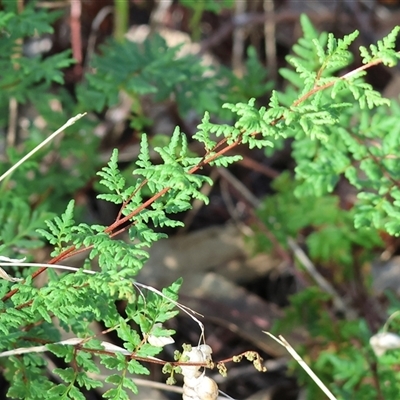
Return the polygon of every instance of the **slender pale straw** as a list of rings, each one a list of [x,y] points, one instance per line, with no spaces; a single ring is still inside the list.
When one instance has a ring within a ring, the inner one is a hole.
[[[264,331],[263,332],[268,335],[281,345],[286,348],[286,349],[290,354],[299,364],[305,371],[314,381],[330,400],[337,400],[336,398],[325,385],[311,369],[306,363],[300,356],[286,340],[285,338],[280,335],[278,339],[277,337],[268,332]]]
[[[60,133],[70,126],[83,117],[87,113],[81,113],[83,114],[79,114],[74,117],[70,119],[61,127],[42,142],[27,154],[20,160],[15,164],[0,177],[0,182],[2,181],[16,169],[28,159],[35,153],[43,147],[55,137]]]

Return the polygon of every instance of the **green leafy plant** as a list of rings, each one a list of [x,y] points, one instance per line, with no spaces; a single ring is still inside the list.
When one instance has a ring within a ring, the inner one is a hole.
[[[0,27],[2,34],[0,38],[0,46],[1,50],[0,61],[2,76],[0,101],[2,112],[0,116],[0,123],[3,127],[7,119],[7,115],[4,111],[8,109],[8,104],[10,97],[14,97],[21,103],[43,96],[49,88],[51,82],[64,83],[63,76],[61,69],[67,67],[73,62],[68,51],[44,59],[38,56],[34,57],[27,57],[23,52],[23,39],[37,35],[54,32],[51,23],[60,15],[56,13],[49,13],[43,10],[34,10],[33,4],[27,5],[21,13],[16,13],[17,7],[16,2],[6,2],[3,6],[5,10],[1,12]]]
[[[241,144],[254,148],[272,147],[288,136],[295,138],[294,155],[298,163],[297,174],[303,181],[296,189],[296,194],[321,194],[333,189],[340,174],[353,171],[352,185],[362,184],[355,179],[360,170],[367,175],[366,186],[358,186],[366,193],[374,194],[374,170],[367,161],[356,159],[357,149],[348,145],[341,156],[332,156],[333,147],[339,150],[352,138],[351,131],[339,147],[335,136],[349,126],[358,129],[356,124],[343,125],[349,115],[359,109],[362,116],[367,107],[375,108],[388,103],[363,80],[364,71],[380,62],[392,67],[400,56],[393,48],[398,28],[369,52],[362,48],[363,66],[342,76],[333,75],[350,64],[349,48],[357,33],[336,40],[332,35],[317,36],[307,19],[302,17],[305,37],[295,49],[297,55],[289,59],[296,70],[282,73],[298,89],[282,94],[273,91],[268,107],[258,107],[254,100],[224,104],[224,109],[231,112],[233,124],[213,123],[210,114],[206,113],[192,138],[204,146],[203,155],[194,155],[188,151],[188,137],[177,128],[166,145],[154,148],[162,160],[156,164],[151,161],[147,135],[142,135],[140,153],[133,169],[134,184],[127,183],[118,166],[118,152],[114,151],[108,164],[98,174],[105,188],[98,198],[120,206],[115,221],[108,226],[75,222],[74,203],[70,202],[64,213],[46,222],[47,229],[39,228],[43,220],[27,212],[27,207],[15,202],[20,211],[7,213],[14,201],[11,197],[0,205],[2,219],[1,243],[6,261],[0,284],[0,363],[10,385],[8,395],[13,398],[64,398],[83,399],[82,390],[99,387],[103,384],[98,375],[97,357],[110,372],[106,382],[115,385],[103,396],[114,399],[128,398],[128,392],[137,393],[137,388],[130,374],[149,374],[144,362],[170,365],[165,372],[186,372],[189,366],[199,367],[199,363],[191,365],[190,349],[184,349],[182,360],[168,362],[154,357],[162,351],[162,343],[153,339],[165,339],[174,333],[161,327],[163,323],[176,315],[177,308],[191,313],[176,301],[180,281],[173,283],[161,292],[135,281],[135,276],[148,257],[146,249],[163,236],[156,229],[160,227],[176,227],[182,224],[173,216],[190,208],[193,199],[208,200],[201,191],[202,185],[211,180],[201,172],[206,165],[225,167],[239,160],[241,156],[226,154]],[[190,75],[202,93],[202,67],[190,65],[188,59],[176,60],[174,51],[169,50],[159,38],[140,49],[123,42],[95,61],[98,72],[87,77],[88,90],[79,92],[80,107],[94,97],[99,111],[107,102],[101,103],[100,96],[106,94],[108,105],[115,101],[119,89],[126,87],[132,95],[157,92],[161,95],[184,86],[186,77]],[[27,242],[37,243],[38,233],[54,247],[50,260],[44,265],[33,265],[17,259],[30,246]],[[357,368],[352,363],[345,374],[337,373],[347,360],[330,358],[326,353],[319,360],[325,372],[330,369],[336,378],[346,382],[345,390],[357,390],[359,381],[349,373]],[[339,320],[325,333],[332,335],[338,331],[347,346],[355,331],[362,331],[357,345],[364,348],[369,333],[362,322],[348,324]],[[56,368],[57,382],[45,374],[46,361],[41,353],[46,351],[64,361],[65,367]],[[94,321],[102,322],[104,333],[113,331],[122,343],[119,347],[99,340],[91,325]],[[358,245],[363,234],[371,247],[379,242],[377,238],[364,232],[350,232],[346,239],[348,248]],[[310,304],[310,309],[317,315],[323,296],[304,291],[297,300],[304,305],[304,297]],[[64,261],[77,254],[86,254],[81,269],[63,265]],[[332,254],[332,249],[318,249],[322,239],[314,239],[316,256],[324,260]],[[327,225],[339,223],[349,228],[349,217],[339,212]],[[202,354],[200,367],[210,367],[209,349],[197,348]],[[354,218],[374,220],[361,206],[355,210]],[[364,160],[376,158],[390,172],[385,157],[373,151]],[[254,353],[250,351],[244,355],[262,370],[260,358]],[[315,224],[321,236],[325,228],[317,218],[311,219],[304,224]],[[62,341],[61,331],[69,331],[75,337]],[[48,279],[37,285],[37,277],[46,273]],[[334,204],[325,197],[320,203],[332,208]],[[130,241],[123,241],[118,235],[126,231]],[[323,160],[330,162],[321,171],[317,168]],[[18,175],[13,175],[17,192],[20,185]],[[342,254],[338,259],[350,265],[349,259]],[[0,13],[0,20],[5,24],[9,16]],[[116,305],[123,301],[123,316]],[[30,222],[27,229],[19,214]],[[194,108],[197,93],[192,91]],[[397,206],[390,197],[387,204]],[[349,153],[359,162],[353,164]],[[114,68],[119,64],[122,68],[115,73]],[[377,224],[389,230],[391,225]],[[358,356],[356,366],[363,364]],[[128,48],[135,54],[132,60]],[[204,341],[204,331],[198,341]],[[305,159],[312,168],[307,169]],[[99,267],[94,269],[94,259]]]
[[[1,148],[5,149],[0,168],[0,174],[4,173],[26,154],[42,142],[56,129],[76,112],[75,103],[72,97],[64,88],[64,69],[74,64],[69,50],[52,55],[30,54],[29,47],[30,40],[38,40],[44,35],[53,33],[55,20],[61,16],[61,12],[50,12],[46,9],[35,7],[35,2],[29,2],[20,12],[16,1],[6,1],[0,12],[0,66],[1,70],[0,97],[0,125],[2,132]],[[100,165],[96,153],[98,139],[89,133],[94,124],[88,119],[79,121],[75,126],[76,130],[67,129],[65,139],[52,143],[45,158],[41,152],[36,154],[13,174],[13,181],[20,183],[13,188],[14,203],[25,202],[27,209],[35,208],[35,216],[44,215],[48,217],[50,212],[60,213],[76,190],[84,185]],[[8,209],[10,179],[3,181],[0,190],[0,209]],[[27,114],[24,127],[19,126],[16,122],[21,114]],[[65,179],[56,181],[53,177],[63,175]],[[83,146],[75,146],[79,142]],[[6,222],[1,220],[2,226]]]
[[[284,69],[280,72],[291,84],[285,93],[277,94],[282,103],[303,115],[294,119],[303,129],[288,129],[288,136],[293,137],[292,155],[296,163],[294,181],[287,173],[280,176],[274,183],[276,194],[266,199],[258,211],[259,218],[285,251],[296,250],[291,244],[292,238],[303,245],[309,257],[308,264],[313,264],[312,277],[319,286],[309,285],[290,297],[290,304],[283,319],[276,324],[273,331],[281,333],[301,326],[305,328],[312,339],[301,351],[302,356],[338,399],[358,398],[379,399],[396,397],[399,379],[394,360],[397,349],[376,358],[369,344],[372,336],[383,322],[384,317],[371,290],[371,279],[367,264],[384,250],[383,231],[395,236],[399,234],[397,215],[398,172],[396,167],[398,140],[396,118],[399,103],[381,98],[362,78],[365,74],[365,65],[344,74],[341,80],[332,77],[333,72],[340,70],[352,60],[347,47],[354,38],[354,33],[338,41],[325,33],[319,35],[304,16],[301,21],[305,36],[293,47],[294,55],[287,58],[294,69]],[[360,49],[364,64],[372,65],[381,61],[390,67],[400,55],[394,49],[398,27],[376,45]],[[302,369],[296,368],[296,375],[307,387],[308,399],[327,398]],[[300,272],[305,265],[304,257],[298,257]],[[258,244],[265,245],[266,239],[260,234]],[[340,186],[349,194],[347,199]],[[339,102],[332,105],[332,98]],[[302,273],[304,281],[309,279]]]
[[[141,44],[126,40],[119,43],[110,41],[100,49],[102,54],[95,57],[92,63],[93,72],[86,75],[87,83],[77,87],[77,93],[81,111],[88,111],[88,104],[93,111],[100,112],[106,107],[113,106],[118,103],[121,90],[132,100],[131,115],[131,126],[137,129],[141,129],[150,123],[141,107],[141,98],[147,94],[155,103],[173,98],[181,115],[185,116],[190,111],[195,111],[200,116],[206,111],[221,117],[227,117],[227,113],[220,109],[225,102],[247,102],[250,97],[260,97],[272,89],[271,83],[266,82],[267,73],[258,59],[254,49],[250,48],[248,53],[249,57],[246,64],[247,74],[241,79],[237,78],[229,69],[212,65],[205,66],[197,56],[191,54],[180,57],[178,53],[183,44],[172,47],[168,47],[164,39],[159,35],[152,35]]]

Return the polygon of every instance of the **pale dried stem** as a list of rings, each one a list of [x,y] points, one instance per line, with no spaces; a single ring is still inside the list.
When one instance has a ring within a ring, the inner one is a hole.
[[[276,29],[274,10],[274,0],[264,0],[264,4],[263,4],[266,17],[264,26],[265,44],[265,51],[267,62],[267,66],[270,79],[276,81],[277,77],[277,65],[276,42],[276,37],[275,33]]]
[[[12,174],[16,169],[26,161],[33,155],[67,128],[83,117],[87,113],[82,113],[84,114],[79,114],[74,117],[70,119],[60,128],[52,134],[46,139],[38,145],[21,159],[2,175],[0,177],[0,182],[4,180],[8,176]]]
[[[336,398],[325,385],[311,369],[306,363],[294,349],[286,340],[283,336],[279,335],[279,338],[266,331],[262,331],[269,336],[281,345],[286,348],[286,349],[293,358],[293,359],[299,363],[299,364],[318,386],[326,395],[330,400],[337,400]]]

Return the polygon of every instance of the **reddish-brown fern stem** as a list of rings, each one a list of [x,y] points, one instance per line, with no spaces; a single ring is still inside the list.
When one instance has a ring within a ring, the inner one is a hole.
[[[152,197],[136,209],[126,216],[116,221],[107,228],[106,227],[105,233],[109,233],[109,234],[119,227],[123,224],[127,222],[169,191],[172,187],[166,187]],[[188,171],[188,174],[192,174],[196,172],[219,157],[235,147],[241,143],[241,137],[234,142],[227,146],[223,149],[217,153],[202,161]]]
[[[123,210],[135,195],[147,184],[148,180],[146,178],[144,181],[140,183],[140,184],[133,192],[128,198],[128,199],[124,201],[119,211],[115,221],[116,222],[121,218],[122,212]]]
[[[127,356],[128,359],[134,359],[138,361],[151,363],[158,364],[162,365],[169,364],[173,366],[190,366],[209,367],[210,365],[204,362],[194,362],[172,361],[168,361],[160,359],[153,359],[145,357],[138,356],[133,353]],[[77,344],[73,345],[75,352],[81,351],[98,355],[108,355],[113,356],[116,354],[114,352],[106,350],[88,348],[83,346],[87,340],[82,338],[82,343]],[[256,352],[252,351],[245,351],[237,355],[223,360],[217,361],[212,365],[220,364],[223,363],[234,362],[234,359],[245,357],[248,353],[252,353],[256,359],[262,360],[260,356]],[[58,344],[48,340],[37,338],[32,337],[28,337],[24,339],[34,343],[38,343],[43,345],[52,344]]]
[[[172,187],[166,187],[156,194],[125,217],[119,219],[117,218],[114,223],[109,226],[104,231],[111,236],[121,233],[130,226],[120,227],[169,191]],[[204,159],[197,165],[188,171],[189,175],[194,173],[241,143],[241,138],[240,138],[215,154],[206,159]],[[80,249],[76,249],[76,246],[72,246],[52,259],[47,264],[54,264],[79,253],[89,250],[91,246]],[[18,289],[13,289],[3,296],[2,301],[5,301],[9,299],[18,292]],[[33,279],[48,269],[46,267],[41,267],[32,274]],[[26,307],[32,302],[27,302],[20,306]],[[146,184],[147,180],[144,180],[140,186],[141,188]],[[222,142],[226,143],[226,139],[223,139],[219,144]],[[118,216],[121,217],[121,211]],[[121,208],[122,211],[123,206]]]
[[[48,263],[49,264],[55,264],[60,261],[66,258],[75,250],[75,246],[71,246],[71,247],[67,249],[59,255],[51,259]],[[14,294],[18,292],[18,289],[13,289],[3,296],[2,300],[3,302],[11,298]],[[37,270],[31,275],[33,280],[35,278],[46,270],[47,270],[47,267],[42,267]]]

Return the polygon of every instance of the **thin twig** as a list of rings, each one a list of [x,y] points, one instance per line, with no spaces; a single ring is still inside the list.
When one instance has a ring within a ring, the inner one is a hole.
[[[100,28],[101,23],[105,20],[105,18],[113,12],[113,6],[105,6],[98,12],[96,16],[93,20],[91,25],[91,29],[89,37],[88,42],[86,53],[86,57],[84,67],[84,72],[87,72],[94,53],[95,52],[95,48],[98,32]]]
[[[17,101],[15,97],[11,97],[9,101],[9,121],[7,133],[7,147],[11,147],[15,146],[17,137],[17,133],[18,111],[18,105]]]
[[[247,188],[244,184],[226,169],[224,168],[218,168],[218,173],[234,187],[245,199],[245,200],[255,208],[258,208],[260,204],[260,200],[249,190]]]
[[[18,103],[16,97],[11,97],[9,101],[9,121],[7,133],[7,138],[6,142],[8,147],[12,147],[16,144],[17,136],[18,110]],[[12,55],[12,60],[17,60],[22,56],[22,51],[23,39],[19,38],[15,40],[15,48],[20,50],[16,50]],[[16,1],[18,14],[22,13],[24,9],[24,1],[18,0]],[[20,69],[20,65],[17,61],[13,63],[13,67],[16,71]]]
[[[269,336],[281,345],[286,348],[289,353],[299,364],[305,371],[314,381],[327,396],[331,400],[337,400],[336,398],[325,385],[311,369],[306,363],[294,349],[286,340],[283,336],[279,335],[279,339],[275,336],[268,332],[262,331]]]
[[[243,60],[245,45],[245,31],[244,27],[237,26],[234,30],[233,35],[232,58],[232,63],[233,71],[239,76],[243,76]],[[235,16],[238,17],[245,13],[247,2],[242,0],[235,0]]]
[[[158,382],[148,379],[142,379],[135,377],[132,381],[138,386],[147,387],[170,392],[178,393],[182,394],[183,392],[183,388],[181,387],[165,384],[167,383]],[[92,378],[101,381],[105,381],[108,377],[107,375],[103,375],[91,373],[86,374]]]
[[[287,240],[287,243],[294,253],[294,254],[297,259],[303,266],[309,274],[323,291],[329,294],[332,298],[336,309],[344,314],[348,320],[354,319],[356,312],[350,308],[342,299],[338,292],[334,288],[318,271],[312,262],[302,249],[298,245],[290,236]]]
[[[190,227],[195,217],[203,206],[204,202],[198,199],[195,199],[192,204],[192,208],[188,211],[183,221],[184,225],[177,233],[177,235],[181,235],[186,232]],[[200,193],[208,197],[213,187],[211,184],[205,183],[201,189]],[[216,168],[213,168],[210,174],[210,178],[214,185],[218,178],[218,172]]]
[[[256,214],[254,210],[260,208],[261,201],[238,179],[226,169],[220,168],[219,167],[218,171],[221,176],[229,182],[236,191],[244,200],[249,206],[249,211],[252,217],[256,222],[259,228],[271,242],[278,254],[286,263],[291,264],[291,258],[287,251],[285,250],[273,234],[267,227],[260,219]],[[293,269],[293,273],[304,286],[305,284],[305,280],[299,273],[296,269]]]
[[[81,21],[82,7],[81,0],[75,0],[71,2],[70,15],[71,42],[72,52],[73,56],[77,63],[75,67],[77,66],[82,67],[82,62],[83,58],[82,53],[82,49],[81,26]]]
[[[277,63],[276,44],[276,40],[275,33],[276,27],[274,11],[274,0],[264,0],[264,4],[263,4],[266,17],[264,25],[265,45],[265,51],[266,55],[268,72],[270,79],[276,81],[277,79]]]
[[[46,139],[38,145],[31,151],[15,164],[1,176],[0,177],[0,182],[2,181],[27,160],[34,154],[48,143],[67,128],[68,127],[72,125],[84,116],[87,113],[82,113],[84,114],[79,114],[74,117],[70,119],[60,128],[52,134]]]
[[[138,282],[129,281],[136,288],[140,291],[139,287],[150,291],[160,296],[171,303],[185,313],[197,323],[201,331],[199,343],[200,345],[202,340],[205,340],[204,325],[193,315],[197,315],[203,317],[203,315],[180,303],[172,299],[160,291],[150,286]],[[4,266],[5,267],[9,266],[32,267],[43,269],[51,268],[52,269],[69,271],[74,272],[82,272],[86,274],[95,275],[99,272],[90,270],[69,266],[57,264],[29,263],[17,260],[13,260],[12,262],[0,262],[0,266]],[[16,279],[11,277],[7,273],[5,277],[0,273],[0,278],[7,279],[5,280]],[[31,303],[28,302],[23,304],[27,305]],[[3,270],[4,274],[6,272]],[[4,301],[4,297],[2,300]]]
[[[238,163],[239,164],[244,167],[252,170],[262,174],[268,177],[268,178],[273,179],[277,178],[280,174],[279,172],[268,166],[256,161],[250,157],[248,156],[243,156],[242,160],[239,160]]]

